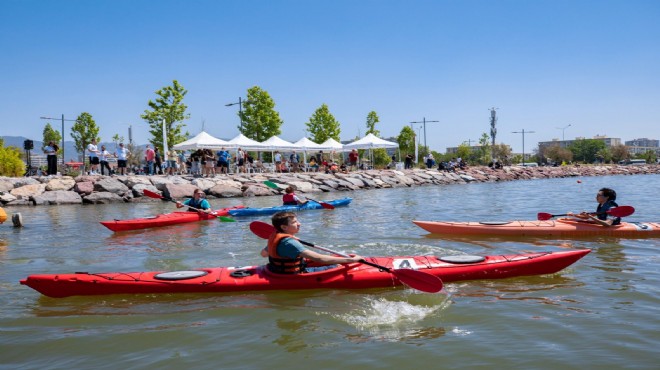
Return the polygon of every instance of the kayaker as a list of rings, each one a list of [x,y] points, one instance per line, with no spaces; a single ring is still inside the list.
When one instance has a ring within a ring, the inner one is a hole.
[[[363,259],[361,256],[341,257],[331,256],[317,253],[307,249],[300,243],[294,235],[300,231],[301,225],[294,212],[279,212],[272,216],[272,224],[277,231],[268,239],[268,245],[261,252],[261,257],[269,257],[268,269],[274,273],[291,274],[322,271],[336,267],[336,264],[342,264],[358,262]],[[307,266],[308,260],[320,265],[312,267]]]
[[[616,193],[613,189],[607,188],[601,188],[596,195],[596,200],[599,204],[595,213],[582,212],[578,214],[570,213],[566,213],[570,216],[583,220],[587,220],[607,227],[620,224],[622,218],[612,216],[606,213],[610,209],[619,206],[616,202]]]
[[[193,193],[193,197],[186,200],[182,203],[178,201],[176,203],[176,208],[181,208],[185,206],[192,207],[187,210],[190,212],[197,212],[201,210],[206,213],[212,212],[210,204],[207,200],[203,198],[204,192],[199,189],[195,189]]]
[[[283,205],[302,205],[307,204],[308,200],[303,201],[294,193],[294,189],[293,186],[290,186],[285,189],[285,193],[283,196]]]

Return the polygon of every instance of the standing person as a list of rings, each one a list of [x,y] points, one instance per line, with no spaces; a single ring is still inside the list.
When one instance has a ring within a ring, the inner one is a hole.
[[[90,144],[88,144],[87,149],[89,153],[90,170],[89,174],[93,175],[98,174],[99,160],[98,153],[99,153],[97,145],[96,139],[92,139]]]
[[[403,167],[406,169],[412,169],[412,167],[413,159],[411,154],[407,154],[404,161],[405,166]]]
[[[244,172],[245,158],[245,154],[243,150],[239,147],[237,151],[236,163],[237,167],[237,172]]]
[[[57,175],[57,156],[58,146],[52,141],[50,141],[47,146],[45,146],[43,150],[47,157],[47,175]]]
[[[119,143],[119,146],[116,151],[115,156],[117,159],[117,165],[118,171],[120,175],[126,175],[127,159],[130,154],[130,151],[126,148],[125,148],[123,143]]]
[[[149,144],[146,145],[145,156],[145,160],[147,164],[148,170],[148,175],[153,175],[154,173],[154,169],[155,151],[151,148]]]
[[[289,161],[290,165],[291,163],[291,172],[298,172],[300,159],[299,155],[297,154],[295,150],[290,154]]]
[[[204,174],[209,177],[214,176],[215,176],[215,169],[216,161],[213,152],[209,149],[203,149],[203,154],[205,162],[204,169]]]
[[[167,154],[167,174],[170,175],[176,175],[177,165],[177,154],[176,150],[172,149],[171,148]]]
[[[179,173],[181,175],[183,175],[187,173],[187,168],[185,151],[181,151],[178,155],[177,161]]]
[[[162,167],[162,158],[160,153],[158,147],[154,147],[155,156],[154,159],[155,173],[159,174],[163,174]]]
[[[351,168],[351,170],[355,170],[357,168],[357,164],[359,155],[357,150],[355,149],[353,149],[349,154],[349,164]]]
[[[285,193],[283,196],[283,205],[302,205],[306,204],[309,200],[302,201],[294,192],[294,188],[293,186],[289,186],[285,189]]]
[[[231,156],[229,152],[228,152],[223,146],[220,151],[217,152],[218,160],[218,164],[219,170],[221,174],[228,174],[229,172],[229,165],[231,158]]]
[[[282,156],[280,152],[279,151],[275,151],[274,158],[276,171],[278,172],[282,172],[281,169],[282,160]]]
[[[102,145],[100,150],[98,154],[99,155],[100,165],[100,169],[101,175],[105,175],[104,170],[104,168],[107,168],[108,174],[108,175],[112,175],[112,172],[109,165],[108,159],[110,156],[110,154],[106,149],[105,145]]]
[[[212,210],[210,204],[207,200],[203,198],[204,192],[198,188],[193,191],[193,197],[188,199],[182,203],[178,201],[176,203],[176,208],[183,208],[184,206],[193,207],[188,209],[189,212],[197,212],[201,211],[209,214]]]
[[[338,257],[321,254],[305,248],[298,240],[295,236],[300,230],[301,225],[294,213],[290,212],[279,212],[272,216],[271,222],[277,231],[269,238],[267,246],[261,250],[260,255],[269,259],[267,267],[272,273],[290,274],[307,273],[321,271],[337,267],[336,264],[343,264],[359,262],[363,259],[361,256],[356,255],[349,257]],[[321,266],[312,267],[308,265],[309,261],[313,262]]]
[[[583,212],[576,214],[569,212],[568,215],[582,220],[586,220],[607,227],[617,225],[619,225],[621,220],[620,217],[612,216],[606,213],[609,210],[619,206],[615,201],[617,196],[615,190],[608,188],[601,188],[596,195],[596,200],[598,203],[596,213],[591,213]]]

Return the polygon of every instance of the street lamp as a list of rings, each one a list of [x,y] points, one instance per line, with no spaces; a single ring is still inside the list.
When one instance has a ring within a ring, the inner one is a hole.
[[[562,145],[564,145],[563,141],[564,142],[565,141],[564,137],[564,133],[565,129],[568,129],[566,128],[571,127],[571,124],[566,125],[568,126],[562,127],[557,127],[557,129],[561,129],[562,131]]]
[[[429,152],[426,140],[426,123],[429,122],[429,123],[434,122],[440,122],[436,120],[434,120],[426,121],[425,117],[423,117],[423,121],[409,122],[412,123],[423,123],[424,133],[424,145],[427,153]]]
[[[62,132],[61,131],[62,139],[62,165],[64,166],[65,161],[64,150],[64,122],[66,121],[75,122],[76,120],[65,119],[63,114],[62,113],[61,120],[62,124],[61,128]],[[50,120],[55,120],[58,118],[43,117],[43,116],[39,118],[41,119]]]
[[[525,162],[525,144],[524,137],[525,139],[525,134],[536,133],[533,131],[525,131],[523,128],[522,131],[518,132],[511,132],[514,133],[521,133],[522,135],[522,162],[523,166]]]
[[[243,129],[242,110],[242,106],[243,102],[249,103],[248,102],[250,101],[247,100],[243,101],[241,96],[240,98],[239,96],[239,100],[238,102],[225,104],[226,107],[232,106],[238,104],[239,106],[239,110],[240,126],[240,130],[242,134]]]

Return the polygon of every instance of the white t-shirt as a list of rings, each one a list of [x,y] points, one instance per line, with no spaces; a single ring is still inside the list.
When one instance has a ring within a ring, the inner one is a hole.
[[[90,143],[87,147],[87,151],[89,152],[89,156],[92,157],[97,157],[98,148],[97,145],[92,144]]]

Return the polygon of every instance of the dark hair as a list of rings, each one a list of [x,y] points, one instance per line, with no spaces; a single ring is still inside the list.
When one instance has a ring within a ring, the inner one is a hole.
[[[271,220],[272,224],[278,232],[285,232],[282,230],[282,226],[288,225],[292,219],[296,218],[296,214],[292,212],[279,212],[273,215]]]
[[[607,197],[609,201],[615,201],[616,199],[616,193],[613,189],[607,188],[602,188],[598,191],[601,192],[602,192],[603,196]]]
[[[286,193],[288,194],[293,193],[295,189],[294,188],[293,186],[288,186],[285,190]]]

